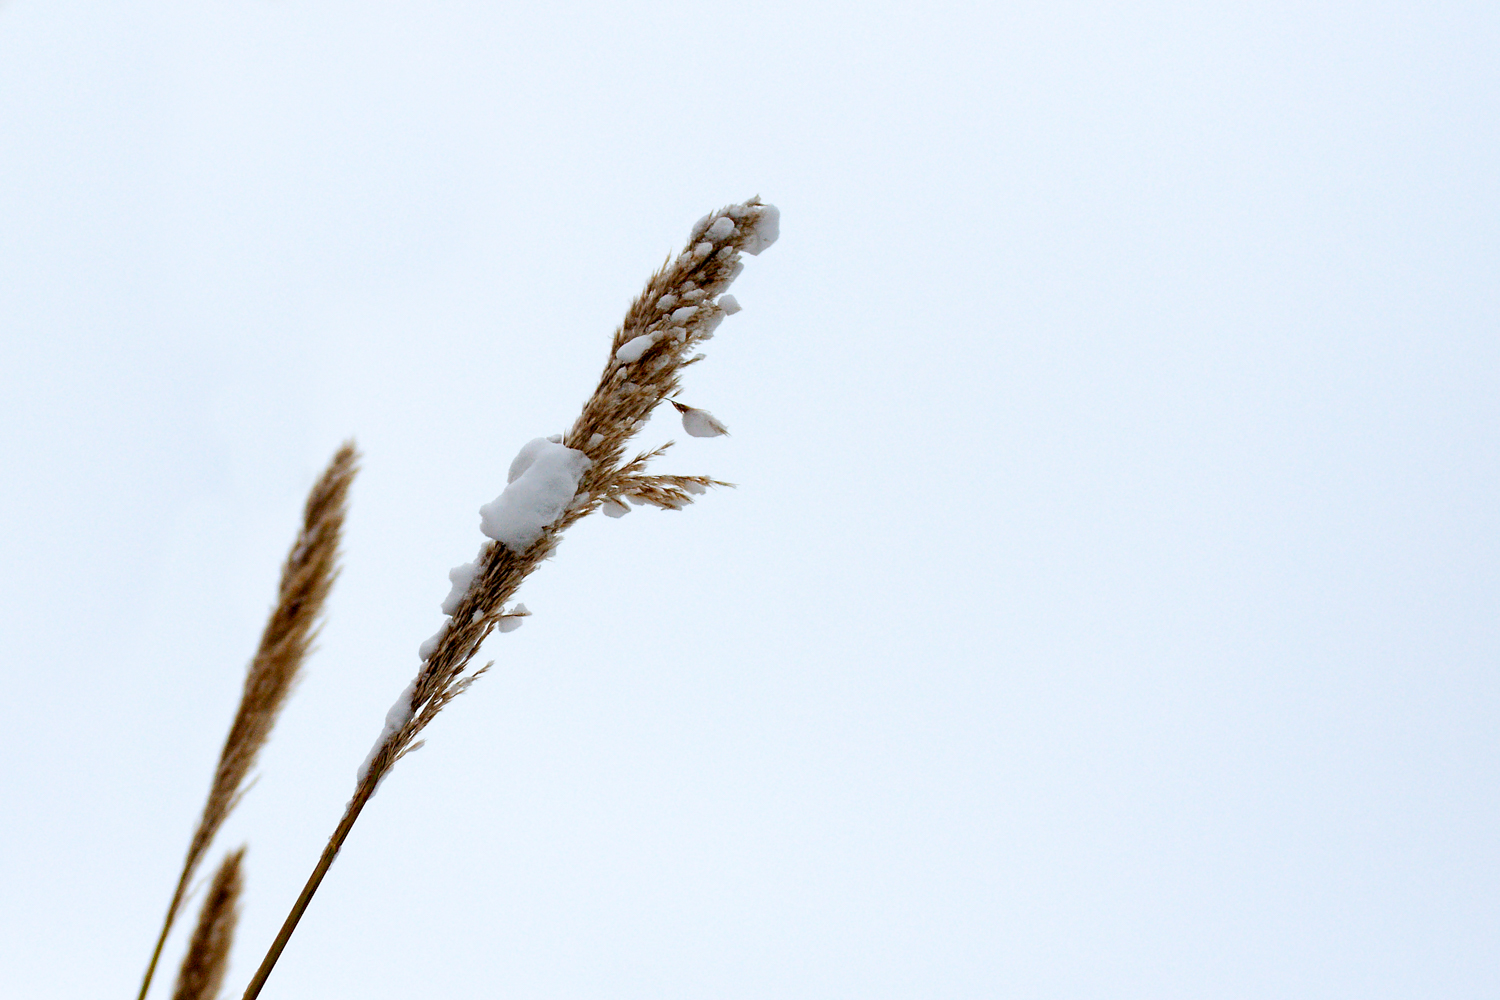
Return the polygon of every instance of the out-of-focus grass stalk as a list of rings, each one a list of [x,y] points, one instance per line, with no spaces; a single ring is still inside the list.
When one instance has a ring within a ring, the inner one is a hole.
[[[305,501],[302,527],[282,568],[278,597],[246,675],[241,701],[227,736],[201,817],[192,835],[184,863],[139,991],[139,1000],[146,998],[167,940],[195,872],[218,831],[243,794],[245,779],[269,736],[315,638],[323,605],[338,573],[338,553],[349,488],[356,473],[358,454],[351,441],[339,449]]]
[[[227,970],[229,955],[238,914],[237,907],[242,885],[240,866],[246,849],[242,847],[227,855],[212,880],[186,954],[182,962],[172,1000],[215,1000]]]

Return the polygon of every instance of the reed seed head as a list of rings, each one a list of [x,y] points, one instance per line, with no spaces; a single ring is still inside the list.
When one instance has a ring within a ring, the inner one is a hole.
[[[450,571],[451,590],[441,606],[448,619],[419,649],[423,662],[417,676],[397,700],[357,776],[360,785],[379,782],[394,761],[413,749],[417,736],[447,704],[480,674],[467,672],[482,643],[494,630],[509,631],[518,619],[503,610],[527,575],[554,552],[563,530],[598,509],[616,518],[628,510],[626,502],[680,511],[710,487],[731,485],[707,477],[647,475],[645,469],[671,444],[625,459],[627,446],[656,408],[679,391],[682,371],[704,358],[696,349],[712,337],[723,319],[741,309],[727,290],[743,268],[742,253],[759,254],[779,236],[778,209],[753,198],[702,217],[693,228],[684,250],[664,263],[633,302],[612,338],[608,358],[593,392],[566,435],[529,442],[512,464],[505,493],[481,510],[483,532],[491,539],[482,544],[474,560]],[[710,437],[727,433],[725,426],[706,411],[672,401],[691,436]]]
[[[180,969],[172,1000],[215,1000],[225,975],[238,916],[238,902],[243,884],[240,869],[245,849],[241,847],[227,855],[216,872],[204,901],[199,918]]]

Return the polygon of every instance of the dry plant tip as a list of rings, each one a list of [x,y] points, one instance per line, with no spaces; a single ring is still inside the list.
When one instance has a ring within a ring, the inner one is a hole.
[[[199,822],[192,835],[184,863],[139,992],[139,1000],[146,998],[166,941],[193,876],[221,826],[245,794],[247,776],[268,739],[285,701],[294,687],[319,626],[324,602],[338,574],[339,547],[349,491],[358,467],[358,453],[352,441],[341,446],[309,494],[304,506],[301,528],[284,563],[276,601],[246,674],[241,700],[227,735]]]
[[[226,973],[238,914],[238,903],[243,884],[240,868],[245,850],[243,846],[226,856],[215,874],[203,903],[199,918],[180,969],[172,1000],[214,1000]]]

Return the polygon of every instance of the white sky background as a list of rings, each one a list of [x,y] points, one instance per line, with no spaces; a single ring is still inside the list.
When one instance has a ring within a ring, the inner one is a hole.
[[[309,484],[346,435],[366,453],[322,644],[262,760],[261,777],[211,855],[248,840],[247,895],[226,996],[239,995],[352,791],[354,772],[440,618],[448,568],[473,557],[478,517],[520,444],[571,423],[630,298],[702,213],[757,192],[783,210],[782,241],[748,265],[735,290],[746,311],[726,321],[682,397],[724,419],[733,437],[691,440],[663,413],[641,440],[681,442],[657,468],[738,482],[687,510],[586,520],[520,594],[535,616],[486,648],[497,667],[445,713],[368,809],[266,989],[265,998],[1491,998],[1500,993],[1497,620],[1500,16],[1492,3],[1274,3],[770,4],[11,1],[0,9],[0,561],[11,749],[0,775],[0,972],[12,997],[133,997]]]

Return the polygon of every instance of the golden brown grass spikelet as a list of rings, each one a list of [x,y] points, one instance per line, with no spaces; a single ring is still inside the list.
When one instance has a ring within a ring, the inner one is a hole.
[[[284,564],[277,602],[264,629],[257,653],[248,670],[239,707],[223,748],[210,794],[188,857],[200,857],[238,800],[244,780],[269,735],[315,637],[323,604],[338,573],[338,548],[346,510],[348,489],[357,470],[357,452],[351,442],[342,446],[306,499],[303,527]]]
[[[229,956],[238,915],[237,906],[242,887],[240,868],[245,849],[241,847],[227,855],[214,875],[178,975],[172,1000],[215,1000],[227,969]]]
[[[507,615],[504,608],[527,576],[554,551],[563,532],[579,519],[622,497],[679,510],[709,486],[729,485],[701,476],[643,476],[648,462],[663,453],[669,444],[624,462],[625,449],[655,408],[679,390],[681,372],[696,360],[693,350],[711,338],[724,317],[740,309],[734,301],[719,299],[743,268],[741,252],[757,254],[777,238],[779,212],[755,197],[702,217],[681,253],[667,260],[634,300],[612,338],[609,357],[595,389],[561,443],[585,455],[590,463],[578,481],[578,499],[522,553],[494,540],[485,544],[477,560],[471,583],[444,626],[416,678],[389,715],[386,730],[361,774],[361,784],[378,782],[442,708],[475,679],[467,670],[482,643]]]
[[[468,669],[483,642],[494,631],[515,624],[519,612],[505,608],[525,578],[555,550],[566,528],[621,496],[678,510],[709,486],[726,485],[702,476],[644,476],[646,464],[666,447],[623,461],[627,445],[657,406],[678,392],[681,372],[700,358],[691,351],[711,337],[722,319],[740,309],[732,298],[720,298],[741,270],[740,252],[757,254],[777,239],[779,212],[756,197],[703,217],[695,226],[683,251],[665,262],[630,306],[611,342],[609,357],[593,393],[560,443],[585,458],[573,501],[521,551],[497,539],[484,543],[475,562],[460,568],[468,586],[444,605],[449,619],[423,649],[423,665],[388,713],[385,727],[359,772],[355,792],[317,864],[243,997],[255,999],[358,816],[394,763],[421,743],[416,736],[484,671]]]
[[[352,442],[346,442],[337,452],[306,500],[302,527],[283,566],[277,601],[263,632],[257,652],[248,669],[238,710],[228,732],[199,824],[194,830],[182,869],[138,997],[145,998],[164,945],[193,875],[218,831],[243,794],[245,779],[270,735],[280,710],[297,680],[303,662],[316,635],[323,604],[338,573],[339,544],[350,485],[356,473],[358,454]]]

